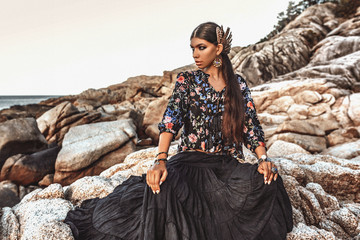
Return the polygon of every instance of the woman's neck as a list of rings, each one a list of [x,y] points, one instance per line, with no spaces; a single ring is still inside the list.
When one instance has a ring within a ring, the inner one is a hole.
[[[220,69],[212,65],[211,65],[208,67],[203,69],[203,71],[207,74],[209,74],[211,78],[215,81],[217,81],[222,79],[222,73]]]

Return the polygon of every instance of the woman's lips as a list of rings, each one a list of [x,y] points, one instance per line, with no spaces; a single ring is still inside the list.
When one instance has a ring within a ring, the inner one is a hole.
[[[200,65],[201,63],[201,61],[195,61],[196,65]]]

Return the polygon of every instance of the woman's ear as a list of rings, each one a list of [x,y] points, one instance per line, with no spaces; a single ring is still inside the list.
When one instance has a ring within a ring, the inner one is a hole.
[[[216,47],[216,55],[220,55],[223,50],[223,44],[218,44]]]

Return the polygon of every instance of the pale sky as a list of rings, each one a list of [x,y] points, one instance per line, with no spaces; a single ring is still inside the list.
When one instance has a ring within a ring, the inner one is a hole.
[[[124,81],[129,77],[140,75],[162,75],[164,70],[170,70],[193,63],[189,37],[193,29],[202,22],[212,21],[231,28],[233,36],[233,46],[244,46],[255,43],[272,30],[277,21],[276,17],[278,13],[285,10],[289,0],[180,0],[176,1],[166,0],[6,0],[0,0],[0,95],[61,95],[78,94],[89,88],[101,88]]]

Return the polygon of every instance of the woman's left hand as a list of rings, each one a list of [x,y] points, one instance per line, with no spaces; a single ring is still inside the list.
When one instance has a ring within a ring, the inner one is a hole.
[[[275,164],[273,162],[267,161],[262,161],[258,167],[258,169],[257,169],[259,173],[264,175],[264,183],[266,184],[270,184],[273,179],[275,182],[278,176],[277,170],[276,171],[276,175],[273,171],[272,173],[272,168],[277,168]]]

